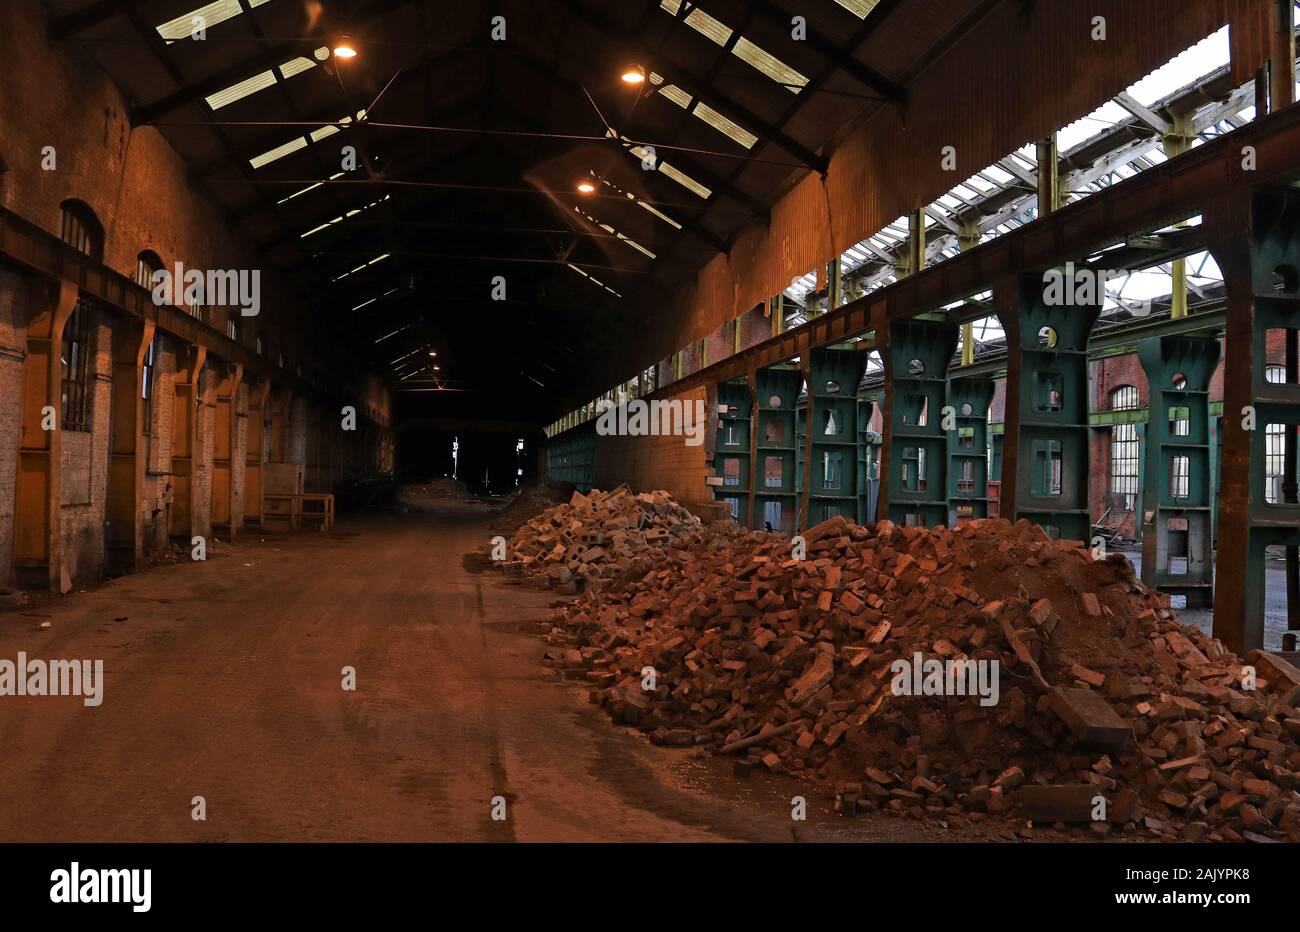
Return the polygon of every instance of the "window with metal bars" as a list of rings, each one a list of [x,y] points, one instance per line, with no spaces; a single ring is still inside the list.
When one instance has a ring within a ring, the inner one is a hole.
[[[1136,424],[1119,424],[1112,427],[1111,448],[1111,469],[1110,488],[1112,495],[1123,496],[1123,506],[1126,511],[1132,511],[1135,506],[1138,489],[1139,461],[1139,445]],[[1110,397],[1112,411],[1131,410],[1138,409],[1140,402],[1137,389],[1132,386],[1121,386],[1113,390]]]
[[[1187,499],[1190,494],[1190,456],[1183,454],[1173,455],[1170,461],[1169,484],[1169,493],[1171,498],[1176,500]]]
[[[92,311],[83,301],[79,301],[64,327],[61,349],[62,373],[62,429],[72,431],[85,431],[89,429],[89,319]]]
[[[1284,473],[1285,447],[1285,424],[1266,424],[1265,433],[1265,501],[1269,504],[1276,504],[1282,501],[1281,486]],[[1271,365],[1265,368],[1265,376],[1267,383],[1282,384],[1287,380],[1285,366]]]
[[[138,255],[134,281],[141,286],[152,291],[154,286],[153,277],[154,273],[162,269],[161,259],[154,253],[150,251],[143,251]]]
[[[1276,504],[1282,501],[1281,487],[1284,474],[1286,425],[1273,423],[1266,425],[1265,442],[1265,501],[1269,504]]]
[[[78,251],[97,261],[102,261],[103,251],[103,228],[89,207],[80,201],[70,199],[63,202],[61,206],[61,239]]]
[[[156,336],[146,348],[141,370],[142,426],[142,435],[149,436],[151,432],[156,350],[158,339]]]

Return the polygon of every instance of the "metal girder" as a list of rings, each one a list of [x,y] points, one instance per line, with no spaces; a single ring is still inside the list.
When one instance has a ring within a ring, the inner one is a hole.
[[[1300,178],[1300,108],[1293,107],[1262,117],[1230,135],[1211,140],[1175,160],[1155,166],[1086,199],[1071,203],[1052,215],[1023,226],[847,304],[675,382],[671,391],[678,392],[704,382],[735,379],[758,367],[768,366],[882,326],[888,320],[915,316],[987,290],[1001,277],[1028,268],[1048,268],[1091,254],[1133,236],[1193,216],[1225,192],[1250,190],[1259,185]],[[1241,146],[1254,145],[1258,162],[1254,172],[1241,171]]]
[[[647,49],[641,46],[641,37],[626,32],[602,12],[579,4],[572,0],[557,0],[560,6],[606,36],[647,69],[671,76],[672,82],[693,97],[706,99],[710,106],[763,139],[778,146],[797,159],[808,168],[824,174],[829,164],[828,160],[814,152],[759,115],[740,105],[719,96],[713,92],[707,80],[689,68],[667,60],[662,61],[651,55]]]
[[[1121,92],[1112,99],[1120,106],[1156,132],[1163,135],[1171,131],[1173,127],[1172,123],[1154,111],[1142,104],[1126,92]]]
[[[757,217],[765,217],[770,209],[763,203],[703,166],[683,153],[674,152],[671,157],[672,163],[709,188],[715,194],[723,194],[737,201]],[[559,66],[563,72],[552,64],[527,54],[519,54],[517,60],[527,64],[537,72],[539,76],[563,90],[586,99],[586,92],[580,81],[570,75],[571,65],[566,63]],[[609,138],[608,143],[626,151],[628,144],[620,139]],[[702,208],[712,199],[701,199]]]

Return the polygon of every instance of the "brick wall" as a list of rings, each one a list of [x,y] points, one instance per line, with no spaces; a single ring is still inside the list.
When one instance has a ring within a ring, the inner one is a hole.
[[[187,165],[155,128],[130,126],[128,103],[80,44],[49,42],[46,6],[39,0],[5,0],[0,5],[0,52],[5,82],[0,91],[0,206],[56,236],[60,233],[62,203],[70,198],[85,202],[104,229],[104,265],[133,278],[140,252],[155,252],[169,269],[178,261],[190,269],[260,269],[245,233],[229,224],[222,209],[189,183]],[[104,536],[112,382],[112,330],[119,320],[107,310],[93,320],[89,430],[64,436],[62,532],[66,565],[75,582],[99,579],[105,563]],[[0,584],[11,581],[15,490],[27,323],[31,317],[28,282],[13,270],[0,266]],[[145,446],[146,468],[137,506],[145,528],[146,556],[166,547],[172,487],[172,436],[177,358],[187,347],[169,335],[158,336],[153,399]],[[278,348],[285,348],[285,363],[310,376],[316,370],[290,337],[296,313],[272,271],[262,271],[261,315],[240,320],[240,342],[252,350],[261,335],[265,357],[275,359]],[[195,456],[195,525],[200,534],[210,535],[215,416],[215,372],[202,373]],[[354,392],[359,416],[391,424],[391,391],[375,376],[342,375]],[[237,514],[243,514],[246,414],[237,416],[232,495]],[[287,439],[292,461],[304,461],[305,427],[301,404]],[[208,322],[224,332],[225,309],[215,309]],[[45,170],[46,147],[53,147],[54,170]],[[246,412],[247,390],[241,386],[237,409]]]
[[[710,416],[704,432],[705,442],[698,446],[688,446],[683,436],[596,436],[593,483],[596,488],[609,489],[626,482],[633,491],[665,490],[682,502],[712,501],[712,491],[705,480],[709,473],[708,453],[716,441],[716,412]],[[706,388],[699,387],[674,398],[690,404],[700,401],[708,408]]]
[[[21,419],[21,403],[23,379],[22,361],[25,355],[25,326],[19,298],[24,284],[19,276],[0,266],[0,586],[12,582],[12,561],[16,469]]]

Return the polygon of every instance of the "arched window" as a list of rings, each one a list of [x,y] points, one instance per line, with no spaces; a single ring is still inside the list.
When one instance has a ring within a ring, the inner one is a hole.
[[[61,394],[62,410],[62,429],[73,431],[87,431],[90,423],[90,394],[88,387],[91,374],[90,361],[91,352],[90,333],[92,310],[84,300],[79,300],[64,327],[61,344],[62,384]],[[81,201],[71,199],[62,202],[60,236],[65,243],[96,261],[103,261],[103,228],[91,209]]]
[[[78,251],[97,261],[102,261],[104,240],[103,228],[92,210],[83,202],[74,199],[64,200],[61,206],[61,221],[60,238]]]
[[[1122,423],[1112,426],[1111,450],[1110,493],[1116,496],[1122,496],[1122,508],[1128,512],[1135,508],[1139,471],[1139,448],[1136,423]],[[1140,404],[1138,390],[1133,386],[1119,386],[1112,391],[1110,397],[1110,407],[1112,411],[1123,411],[1139,409]]]
[[[157,254],[149,250],[144,250],[138,256],[134,279],[136,283],[147,289],[152,290],[154,286],[152,278],[153,274],[163,269],[163,262]]]

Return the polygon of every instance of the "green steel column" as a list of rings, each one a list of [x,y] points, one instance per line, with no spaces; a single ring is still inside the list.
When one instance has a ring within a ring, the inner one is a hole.
[[[808,373],[808,402],[806,426],[810,437],[810,456],[806,479],[808,514],[803,526],[811,527],[833,516],[842,515],[855,522],[858,517],[858,495],[859,445],[857,389],[866,367],[867,353],[854,349],[819,348],[811,350]]]
[[[797,448],[796,405],[803,381],[802,372],[791,366],[778,366],[758,370],[754,376],[756,388],[755,460],[753,464],[754,489],[753,528],[763,529],[770,524],[772,530],[793,534],[796,528],[797,508]]]
[[[750,438],[752,399],[748,385],[742,382],[731,382],[718,385],[718,430],[714,463],[714,476],[722,482],[714,487],[714,499],[730,504],[734,518],[740,523],[746,522],[749,511],[749,493],[751,469]]]
[[[1172,336],[1144,340],[1138,344],[1138,356],[1147,378],[1149,389],[1148,418],[1143,446],[1142,517],[1143,550],[1142,579],[1150,588],[1186,597],[1188,608],[1210,606],[1213,600],[1212,523],[1212,458],[1210,442],[1209,386],[1221,354],[1218,339]]]
[[[998,310],[1007,331],[1008,351],[1006,433],[1000,514],[1012,520],[1023,517],[1041,525],[1052,535],[1075,540],[1089,540],[1091,525],[1089,501],[1088,338],[1101,309],[1101,284],[1085,270],[1076,270],[1072,279],[1064,270],[1051,270],[1046,274],[1020,276],[1014,295],[1002,294]],[[1010,314],[1002,305],[1009,297],[1015,300]]]
[[[948,434],[948,495],[951,526],[955,526],[971,519],[988,517],[989,444],[988,437],[988,411],[994,392],[994,385],[990,380],[979,378],[951,379],[948,384],[948,404],[952,409],[954,427]]]
[[[898,524],[932,526],[945,525],[948,520],[948,441],[941,412],[946,402],[948,368],[957,343],[957,325],[943,321],[915,319],[890,322],[885,340],[878,342],[885,368],[886,398],[884,410],[881,461],[881,514]]]
[[[1268,330],[1300,330],[1300,192],[1281,189],[1255,191],[1249,198],[1229,196],[1205,209],[1207,242],[1223,274],[1227,295],[1223,428],[1215,592],[1214,634],[1237,653],[1263,647],[1267,547],[1300,545],[1300,507],[1283,499],[1269,503],[1265,471],[1269,426],[1276,425],[1285,436],[1300,427],[1300,385],[1268,382],[1265,376]],[[1287,607],[1290,622],[1297,607],[1292,599]]]

